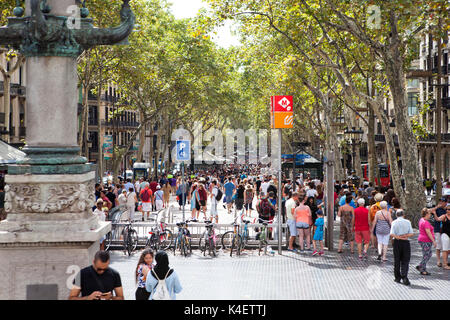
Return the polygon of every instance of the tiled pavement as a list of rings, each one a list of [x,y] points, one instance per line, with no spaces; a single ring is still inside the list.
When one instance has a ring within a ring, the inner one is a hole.
[[[258,256],[257,251],[250,250],[239,257],[229,257],[229,255],[221,251],[217,258],[203,257],[198,250],[194,250],[192,256],[183,257],[169,253],[170,264],[179,275],[183,290],[176,299],[210,300],[225,299],[242,300],[265,299],[269,300],[288,299],[302,300],[319,299],[335,299],[390,300],[405,299],[409,300],[450,299],[450,272],[437,267],[434,254],[427,267],[432,276],[422,276],[415,268],[422,258],[416,235],[411,241],[412,249],[409,277],[412,285],[408,287],[394,282],[392,248],[390,247],[387,257],[389,262],[380,262],[375,259],[376,253],[372,251],[368,261],[359,261],[356,253],[351,255],[348,248],[341,254],[326,251],[324,257],[314,256],[309,253],[297,254],[285,251],[280,257],[277,253],[273,256]],[[121,275],[126,299],[134,299],[135,283],[133,275],[140,252],[129,257],[120,251],[114,251],[112,255],[111,267],[116,269]],[[338,227],[335,227],[335,240],[338,235]]]

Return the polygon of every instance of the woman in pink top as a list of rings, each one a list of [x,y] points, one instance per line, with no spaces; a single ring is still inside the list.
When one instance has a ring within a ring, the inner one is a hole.
[[[429,221],[431,214],[427,208],[422,208],[422,217],[419,222],[419,234],[418,241],[422,249],[422,253],[423,257],[422,260],[418,266],[416,266],[416,269],[419,270],[422,275],[431,275],[426,270],[426,264],[430,259],[432,255],[432,245],[436,246],[434,234],[434,229],[431,225]]]
[[[304,238],[306,238],[307,251],[311,251],[310,244],[311,246],[310,235],[310,227],[312,223],[312,215],[309,206],[306,206],[305,203],[306,198],[304,194],[301,194],[299,197],[300,205],[295,209],[294,213],[294,217],[296,220],[296,226],[298,231],[300,248],[300,252],[303,252],[304,248]]]

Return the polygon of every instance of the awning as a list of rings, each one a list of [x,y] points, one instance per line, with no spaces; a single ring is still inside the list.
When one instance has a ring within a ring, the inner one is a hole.
[[[25,158],[26,154],[23,152],[19,150],[0,140],[0,165],[11,164],[15,164],[18,160],[22,160]]]

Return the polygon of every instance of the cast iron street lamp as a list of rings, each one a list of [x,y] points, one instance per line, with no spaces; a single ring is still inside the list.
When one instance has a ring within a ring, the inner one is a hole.
[[[351,127],[353,128],[350,130],[347,128],[344,132],[344,134],[349,134],[351,139],[352,151],[352,167],[354,172],[356,170],[356,166],[355,159],[356,153],[355,146],[361,144],[361,136],[364,132],[361,127],[357,131],[355,127]]]

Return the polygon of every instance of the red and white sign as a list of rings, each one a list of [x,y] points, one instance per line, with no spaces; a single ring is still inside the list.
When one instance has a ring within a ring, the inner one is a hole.
[[[272,96],[271,99],[271,112],[293,112],[293,96]]]
[[[271,128],[276,129],[289,128],[293,128],[293,96],[271,96]]]

